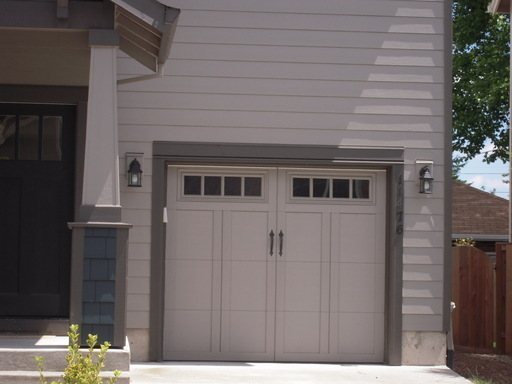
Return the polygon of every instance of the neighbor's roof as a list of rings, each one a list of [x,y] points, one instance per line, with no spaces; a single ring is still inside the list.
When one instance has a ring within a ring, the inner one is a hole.
[[[508,13],[510,12],[510,0],[492,0],[489,5],[488,8],[489,12],[495,13],[499,12]]]
[[[453,181],[452,186],[452,234],[475,235],[485,235],[484,237],[491,235],[508,235],[508,217],[509,201],[489,193],[457,181]],[[478,236],[471,236],[476,239]]]

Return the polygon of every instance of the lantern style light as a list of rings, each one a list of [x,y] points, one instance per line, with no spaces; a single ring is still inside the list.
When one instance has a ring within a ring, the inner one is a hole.
[[[421,168],[419,176],[419,182],[420,186],[419,193],[424,194],[432,194],[433,188],[433,178],[430,171],[429,166],[425,165],[425,166]]]
[[[141,184],[142,178],[142,173],[141,166],[137,158],[135,158],[130,162],[128,172],[128,186],[131,187],[140,187],[143,185]]]

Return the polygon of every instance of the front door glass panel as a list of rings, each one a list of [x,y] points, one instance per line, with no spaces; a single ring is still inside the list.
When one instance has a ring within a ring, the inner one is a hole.
[[[39,115],[0,115],[0,160],[52,161],[62,161],[62,127],[63,121],[62,116],[48,116],[41,114]]]

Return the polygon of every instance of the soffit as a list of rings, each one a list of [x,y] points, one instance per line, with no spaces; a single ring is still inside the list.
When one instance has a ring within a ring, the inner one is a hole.
[[[165,5],[156,0],[111,0],[116,4],[114,25],[120,36],[120,49],[151,70],[157,72],[160,66],[164,64],[169,55],[172,42],[177,23],[180,10]]]

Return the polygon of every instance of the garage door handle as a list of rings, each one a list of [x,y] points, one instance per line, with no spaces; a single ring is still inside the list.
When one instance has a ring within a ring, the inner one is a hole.
[[[283,252],[282,253],[283,247],[283,241],[284,235],[282,231],[282,229],[279,234],[280,241],[279,250],[279,256],[282,256]]]
[[[270,237],[270,254],[272,257],[273,253],[274,239],[275,234],[274,233],[272,229],[269,235]]]

